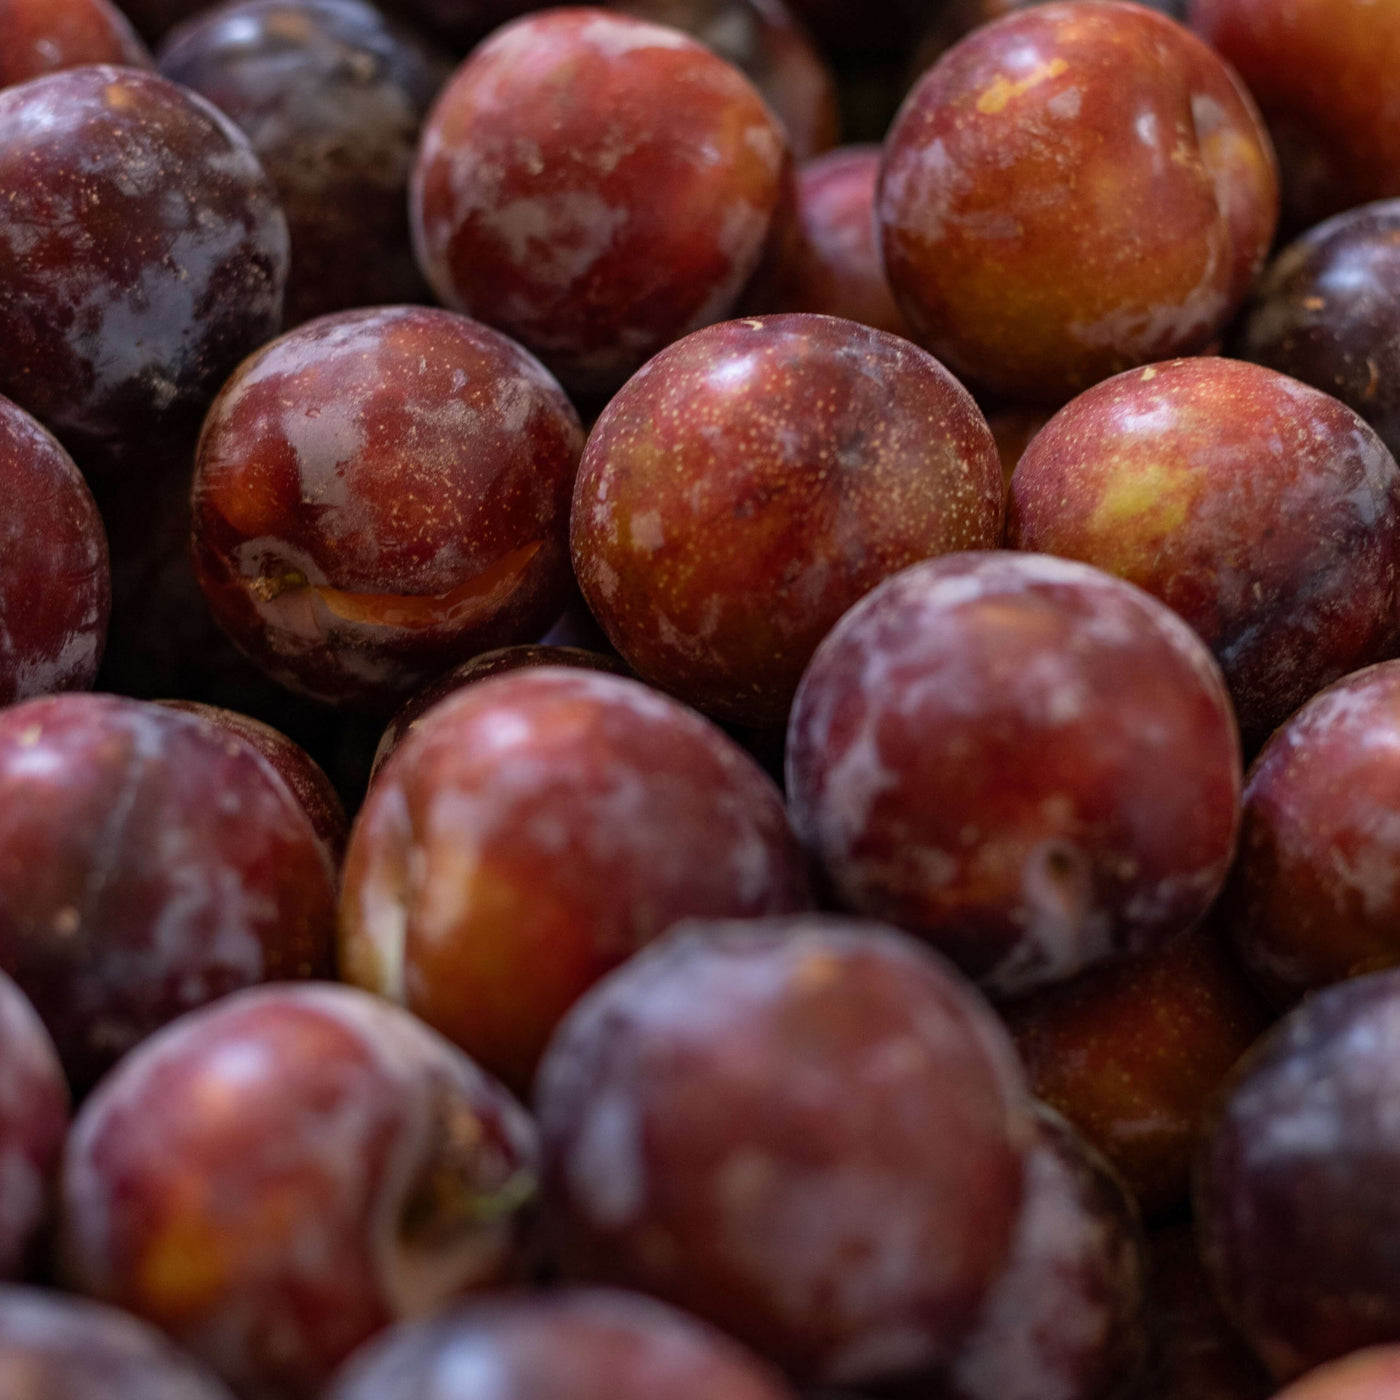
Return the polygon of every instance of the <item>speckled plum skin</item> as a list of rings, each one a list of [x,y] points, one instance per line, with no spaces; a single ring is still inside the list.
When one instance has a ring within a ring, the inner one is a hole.
[[[1230,953],[1227,934],[1211,917],[1153,954],[1096,968],[1072,980],[1010,1003],[1002,1009],[1034,1092],[1057,1109],[1114,1165],[1145,1215],[1158,1218],[1179,1206],[1187,1193],[1198,1133],[1216,1092],[1237,1061],[1269,1026],[1270,1016]]]
[[[60,72],[0,92],[0,186],[7,194],[0,216],[0,390],[43,421],[81,459],[92,454],[96,464],[133,440],[195,424],[236,363],[279,328],[288,256],[287,228],[271,185],[241,131],[202,99],[156,75],[129,68],[90,66]]]
[[[84,1088],[147,1034],[186,1010],[256,982],[315,975],[328,969],[335,918],[333,871],[304,811],[256,753],[209,722],[159,706],[110,696],[66,695],[36,699],[0,712],[0,964],[31,998],[54,1038],[74,1087]]]
[[[1189,0],[1188,22],[1240,75],[1259,104],[1277,148],[1282,179],[1285,227],[1297,232],[1335,213],[1373,200],[1400,194],[1400,110],[1376,96],[1387,91],[1400,56],[1400,11],[1355,0]]]
[[[811,654],[846,610],[890,574],[931,555],[997,546],[1002,531],[1003,488],[994,439],[971,397],[936,360],[902,338],[832,317],[785,315],[732,321],[696,332],[655,357],[610,403],[589,436],[575,488],[571,534],[575,572],[583,594],[617,650],[639,675],[715,717],[748,725],[782,725]]]
[[[289,225],[292,263],[287,283],[284,323],[289,327],[341,309],[430,299],[412,253],[406,193],[422,122],[451,69],[446,56],[362,0],[249,0],[220,8],[190,22],[169,37],[158,55],[162,74],[199,92],[233,119],[246,134],[275,187]]]
[[[1273,1003],[1286,1007],[1312,989],[1400,962],[1400,661],[1388,661],[1348,676],[1313,698],[1272,737],[1247,775],[1238,855],[1225,896],[1225,917],[1247,970]]]
[[[124,15],[108,0],[6,0],[0,11],[0,89],[56,71],[89,64],[115,64],[146,68],[153,67],[150,54]]]
[[[18,406],[0,396],[0,497],[6,503],[0,522],[0,706],[57,690],[84,689],[92,684],[98,672],[110,614],[111,582],[107,538],[95,501],[76,465],[55,439]]]
[[[505,27],[476,49],[445,89],[426,124],[410,191],[414,236],[421,266],[439,299],[507,332],[533,351],[577,394],[608,394],[658,350],[691,330],[719,320],[731,310],[763,253],[791,169],[781,125],[740,71],[679,31],[606,11],[582,7],[544,11]]]
[[[1279,253],[1260,280],[1233,344],[1241,358],[1269,366],[1339,398],[1374,427],[1392,454],[1400,450],[1400,199],[1349,209],[1306,233]]]
[[[1228,1314],[1278,1382],[1291,1380],[1311,1367],[1400,1334],[1400,1206],[1393,1187],[1400,1160],[1400,1129],[1393,1107],[1400,1084],[1400,971],[1387,970],[1318,991],[1288,1015],[1236,1068],[1202,1140],[1195,1186],[1197,1229],[1205,1262]]]
[[[457,1293],[502,1282],[517,1264],[522,1210],[534,1193],[537,1148],[533,1124],[512,1097],[455,1049],[401,1010],[353,989],[326,984],[253,989],[183,1018],[134,1051],[82,1106],[65,1151],[61,1186],[60,1259],[69,1285],[152,1321],[224,1377],[243,1400],[301,1400],[316,1394],[351,1351],[390,1322],[427,1313]]]
[[[1205,647],[1173,613],[1141,591],[1086,565],[1045,556],[997,552],[950,556],[915,566],[887,581],[848,612],[816,653],[798,692],[788,729],[787,786],[794,826],[848,908],[895,924],[932,942],[996,996],[1008,996],[1061,980],[1111,956],[1152,951],[1199,918],[1222,887],[1233,852],[1241,786],[1239,739],[1220,673]]]
[[[620,675],[630,674],[624,663],[612,656],[572,646],[537,644],[521,644],[484,653],[454,668],[416,694],[399,710],[386,728],[374,756],[371,781],[391,755],[433,707],[465,686],[514,671],[549,666],[594,670]]]
[[[1023,1201],[1008,1264],[991,1292],[976,1329],[951,1366],[944,1393],[951,1400],[1099,1400],[1118,1395],[1143,1362],[1146,1346],[1144,1311],[1147,1264],[1146,1244],[1131,1197],[1108,1163],[1054,1111],[1037,1104],[1034,1110],[1035,1140],[1026,1160]]]
[[[215,1376],[178,1351],[158,1331],[116,1309],[79,1298],[36,1289],[0,1286],[0,1380],[7,1400],[233,1400],[231,1393]]]
[[[1198,351],[1218,334],[1241,304],[1265,259],[1276,223],[1278,198],[1272,149],[1247,93],[1217,55],[1176,23],[1139,5],[1074,1],[1027,9],[982,27],[951,49],[916,85],[889,134],[877,201],[886,269],[897,301],[921,341],[963,378],[1008,397],[1056,403],[1132,365]]]
[[[641,1289],[709,1320],[771,1358],[804,1383],[854,1386],[931,1376],[972,1332],[984,1301],[1010,1257],[1033,1129],[1022,1084],[1002,1028],[976,993],[942,960],[888,928],[856,920],[805,916],[745,922],[688,920],[595,988],[563,1021],[540,1069],[535,1098],[545,1151],[545,1216],[566,1274]]]
[[[36,1011],[10,978],[0,973],[0,1279],[20,1278],[30,1259],[33,1244],[48,1215],[50,1188],[69,1123],[69,1089],[53,1043]],[[3,1344],[0,1340],[0,1380],[4,1380]]]
[[[1391,1345],[1368,1348],[1356,1354],[1317,1368],[1279,1393],[1277,1400],[1391,1400],[1400,1385],[1400,1346]]]
[[[883,266],[873,205],[882,154],[879,145],[852,145],[833,150],[802,163],[796,174],[796,233],[783,242],[775,266],[750,288],[749,298],[757,310],[807,312],[846,318],[897,335],[909,337],[909,327],[895,302]]]
[[[805,866],[774,785],[741,748],[698,716],[637,682],[613,675],[547,667],[496,677],[455,693],[426,716],[381,772],[353,830],[344,876],[340,918],[341,969],[345,979],[400,1001],[514,1086],[526,1087],[550,1032],[571,1004],[599,978],[684,916],[753,918],[805,909],[810,903]]]
[[[1223,1314],[1201,1264],[1190,1224],[1177,1224],[1154,1231],[1149,1242],[1151,1265],[1148,1293],[1149,1355],[1139,1382],[1128,1389],[1122,1400],[1268,1400],[1275,1390],[1266,1372]]]
[[[1227,679],[1247,750],[1253,750],[1308,697],[1343,674],[1381,658],[1400,624],[1397,561],[1400,557],[1400,468],[1374,431],[1340,401],[1272,370],[1226,358],[1173,361],[1128,372],[1090,389],[1061,409],[1024,452],[1010,484],[1007,539],[1020,548],[1083,560],[1144,588],[1184,618],[1210,647]]]
[[[249,744],[267,762],[304,810],[334,869],[338,870],[348,841],[349,821],[342,801],[326,773],[304,749],[279,730],[257,719],[223,707],[185,700],[157,702],[174,709],[196,715]]]
[[[543,367],[506,337],[455,312],[407,306],[342,312],[291,331],[244,363],[211,407],[199,444],[193,490],[194,568],[215,617],[235,642],[278,681],[317,699],[372,711],[391,709],[447,667],[480,651],[536,637],[560,611],[569,582],[568,512],[583,434],[576,412]]]
[[[795,1394],[776,1373],[719,1332],[650,1298],[606,1289],[569,1289],[550,1293],[483,1301],[428,1322],[402,1326],[374,1343],[348,1365],[327,1394],[326,1400],[487,1400],[486,1385],[491,1400],[670,1400],[795,1400]]]
[[[692,35],[747,75],[783,126],[793,159],[805,160],[836,145],[839,129],[836,85],[831,70],[805,30],[781,0],[613,0],[609,7],[648,21],[673,27]]]

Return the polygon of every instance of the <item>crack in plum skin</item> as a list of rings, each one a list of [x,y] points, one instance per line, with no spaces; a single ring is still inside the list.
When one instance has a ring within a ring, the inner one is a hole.
[[[242,366],[211,409],[198,451],[193,491],[195,572],[216,620],[236,644],[278,681],[314,698],[385,714],[446,669],[473,654],[538,637],[563,606],[570,580],[566,538],[569,502],[584,434],[576,413],[546,369],[506,337],[451,311],[403,306],[337,313],[305,324],[266,347]]]

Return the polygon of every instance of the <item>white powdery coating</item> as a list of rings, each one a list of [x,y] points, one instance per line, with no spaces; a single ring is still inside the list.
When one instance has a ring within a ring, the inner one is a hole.
[[[1022,1210],[1009,1264],[984,1307],[978,1328],[961,1351],[952,1372],[959,1400],[1083,1400],[1099,1394],[1107,1359],[1122,1340],[1116,1333],[1136,1321],[1122,1294],[1135,1287],[1140,1305],[1143,1262],[1129,1199],[1113,1185],[1114,1214],[1105,1214],[1103,1186],[1088,1179],[1108,1169],[1071,1138],[1071,1130],[1061,1124],[1059,1136],[1041,1136],[1028,1156]]]

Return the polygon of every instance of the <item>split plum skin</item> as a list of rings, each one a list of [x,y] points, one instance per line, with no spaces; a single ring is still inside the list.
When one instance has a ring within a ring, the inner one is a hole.
[[[404,306],[357,310],[320,318],[284,335],[243,364],[210,410],[198,448],[193,494],[195,571],[217,622],[274,679],[312,698],[384,714],[449,667],[481,651],[533,639],[557,616],[569,589],[568,512],[583,434],[577,414],[555,381],[533,357],[496,331],[447,310]]]

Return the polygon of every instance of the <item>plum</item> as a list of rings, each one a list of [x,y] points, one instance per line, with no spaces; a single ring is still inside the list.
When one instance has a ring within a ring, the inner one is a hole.
[[[23,1274],[37,1237],[48,1216],[51,1183],[68,1126],[69,1089],[52,1040],[34,1008],[12,980],[0,972],[0,1278],[13,1279]],[[4,1349],[4,1322],[0,1319],[0,1357]]]
[[[391,755],[433,707],[452,694],[468,685],[517,670],[548,666],[595,670],[621,675],[628,674],[626,666],[614,657],[576,647],[539,644],[523,644],[485,652],[452,669],[412,697],[397,713],[386,728],[375,752],[370,776],[371,781]]]
[[[1035,1141],[1027,1157],[1023,1201],[1008,1265],[992,1291],[974,1335],[962,1345],[945,1385],[949,1400],[1107,1400],[1118,1395],[1143,1362],[1146,1344],[1144,1310],[1147,1264],[1146,1245],[1133,1201],[1109,1164],[1054,1111],[1040,1105],[1034,1107]]]
[[[0,9],[0,89],[55,71],[90,64],[113,64],[147,68],[153,67],[151,56],[125,16],[110,0],[8,0]]]
[[[479,46],[450,82],[428,118],[411,187],[413,230],[421,267],[439,299],[504,331],[536,353],[575,394],[607,394],[671,340],[726,316],[757,267],[791,172],[783,128],[740,70],[679,31],[593,7],[558,8],[514,22]]]
[[[1340,401],[1269,369],[1225,358],[1176,360],[1125,373],[1086,391],[1060,410],[1027,448],[1012,476],[1007,539],[1020,548],[1082,560],[1136,584],[1174,609],[1210,645],[1230,688],[1246,748],[1254,751],[1295,708],[1329,682],[1382,656],[1400,624],[1400,468],[1372,429]]]
[[[287,227],[272,186],[240,130],[204,100],[155,74],[100,64],[54,73],[0,92],[0,291],[0,389],[46,424],[89,470],[107,467],[123,447],[138,460],[121,464],[128,473],[145,470],[144,454],[133,443],[196,425],[219,386],[242,358],[276,331],[280,321],[288,255]]]
[[[882,148],[871,144],[844,146],[804,162],[796,173],[796,230],[781,244],[773,265],[761,273],[746,298],[756,310],[818,313],[842,317],[897,335],[908,336],[908,328],[890,290],[882,262],[875,219],[874,204]]]
[[[1239,852],[1224,899],[1230,930],[1246,968],[1273,1003],[1286,1007],[1312,989],[1400,962],[1400,669],[1400,661],[1388,661],[1348,676],[1313,698],[1277,731],[1246,776]]]
[[[652,1299],[615,1290],[577,1288],[473,1303],[428,1322],[402,1325],[370,1345],[346,1367],[327,1393],[326,1400],[489,1400],[576,1400],[796,1400],[780,1377],[719,1332]]]
[[[1392,1109],[1400,1089],[1400,971],[1392,968],[1317,991],[1279,1023],[1239,1064],[1225,1087],[1202,1140],[1196,1175],[1196,1216],[1203,1257],[1228,1314],[1277,1381],[1289,1381],[1315,1365],[1400,1335],[1400,1207],[1393,1185],[1400,1162],[1400,1122]]]
[[[316,316],[349,308],[429,299],[412,251],[406,203],[408,182],[422,121],[450,71],[448,58],[362,0],[242,0],[197,17],[168,37],[159,54],[160,72],[206,97],[240,125],[274,185],[289,225],[292,252],[283,322],[290,328]]]
[[[0,706],[58,690],[87,688],[97,675],[107,631],[111,602],[111,581],[107,538],[95,501],[76,465],[55,439],[17,405],[0,396],[0,494],[6,503],[0,534]]]
[[[231,1394],[215,1376],[178,1351],[155,1329],[116,1309],[79,1298],[28,1288],[0,1286],[0,1369],[6,1400],[232,1400]]]
[[[747,75],[783,126],[793,158],[804,161],[835,145],[839,128],[835,79],[807,32],[781,0],[610,0],[609,7],[648,21],[673,27],[692,35]]]
[[[811,915],[751,921],[686,920],[583,997],[557,1030],[540,1070],[535,1097],[543,1144],[546,1225],[567,1277],[592,1279],[649,1292],[719,1325],[808,1383],[856,1387],[903,1378],[923,1381],[957,1354],[1010,1257],[1032,1132],[1028,1101],[1005,1034],[975,991],[937,956],[891,929],[863,921]]]
[[[783,725],[799,680],[817,645],[847,609],[890,574],[937,553],[995,547],[1000,541],[1004,489],[994,441],[971,397],[936,360],[902,338],[829,316],[780,315],[734,321],[699,330],[655,356],[612,400],[589,435],[575,487],[571,534],[575,572],[586,601],[619,652],[641,677],[717,718],[752,726]]]
[[[1233,854],[1241,784],[1239,738],[1220,672],[1204,645],[1175,614],[1142,591],[1082,563],[997,551],[949,556],[904,569],[852,608],[817,650],[797,692],[788,731],[788,794],[797,835],[819,859],[842,905],[928,938],[994,995],[1009,996],[1064,979],[1108,957],[1158,948],[1201,916],[1222,887]]]
[[[329,969],[335,915],[333,867],[304,810],[256,752],[206,720],[143,702],[102,695],[64,695],[37,699],[0,711],[0,966],[16,980],[43,1016],[75,1087],[83,1090],[138,1041],[183,1011],[255,982],[310,976]]]
[[[1157,1218],[1179,1206],[1188,1191],[1191,1164],[1199,1129],[1223,1080],[1271,1021],[1268,1009],[1258,998],[1231,954],[1226,933],[1213,914],[1207,920],[1150,955],[1107,965],[1009,1004],[1002,1009],[1034,1092],[1064,1114],[1122,1175],[1144,1214]]]
[[[542,366],[508,338],[468,318],[441,309],[399,306],[336,313],[291,331],[244,362],[211,407],[199,444],[193,489],[193,553],[197,577],[219,625],[276,680],[314,698],[380,712],[391,710],[444,669],[480,651],[536,637],[557,615],[569,587],[568,511],[583,433],[575,410]]]
[[[697,715],[635,681],[592,671],[546,667],[513,672],[462,689],[431,710],[383,768],[354,826],[343,879],[340,924],[341,967],[345,979],[400,1001],[514,1086],[525,1087],[555,1023],[591,984],[682,917],[695,915],[750,917],[803,910],[810,902],[805,866],[774,785],[739,747]]]
[[[299,745],[279,730],[254,718],[222,707],[184,700],[158,702],[171,708],[193,714],[211,722],[252,746],[271,767],[305,811],[333,867],[338,869],[344,854],[349,824],[343,803],[330,779],[312,757]]]
[[[1254,292],[1233,342],[1240,356],[1306,382],[1342,400],[1374,428],[1393,455],[1400,450],[1400,199],[1353,208],[1306,232],[1276,255]]]
[[[947,52],[913,89],[887,139],[877,202],[887,275],[917,339],[970,383],[1012,398],[1057,403],[1112,374],[1145,362],[1193,352],[1213,341],[1241,305],[1268,252],[1277,217],[1278,194],[1272,148],[1249,96],[1223,60],[1177,23],[1140,5],[1069,0],[1018,11],[978,29]]]
[[[82,1105],[65,1151],[61,1186],[60,1256],[64,1277],[79,1291],[113,1302],[156,1324],[221,1374],[244,1400],[306,1400],[356,1347],[394,1320],[421,1315],[460,1292],[504,1281],[520,1263],[522,1213],[534,1194],[537,1149],[533,1124],[509,1094],[445,1041],[398,1008],[349,987],[312,985],[253,988],[186,1016],[136,1049]]]
[[[1188,0],[1188,23],[1239,73],[1262,110],[1277,149],[1282,178],[1285,229],[1296,232],[1338,212],[1371,200],[1400,194],[1400,110],[1374,96],[1386,90],[1400,55],[1400,11],[1365,0]]]

